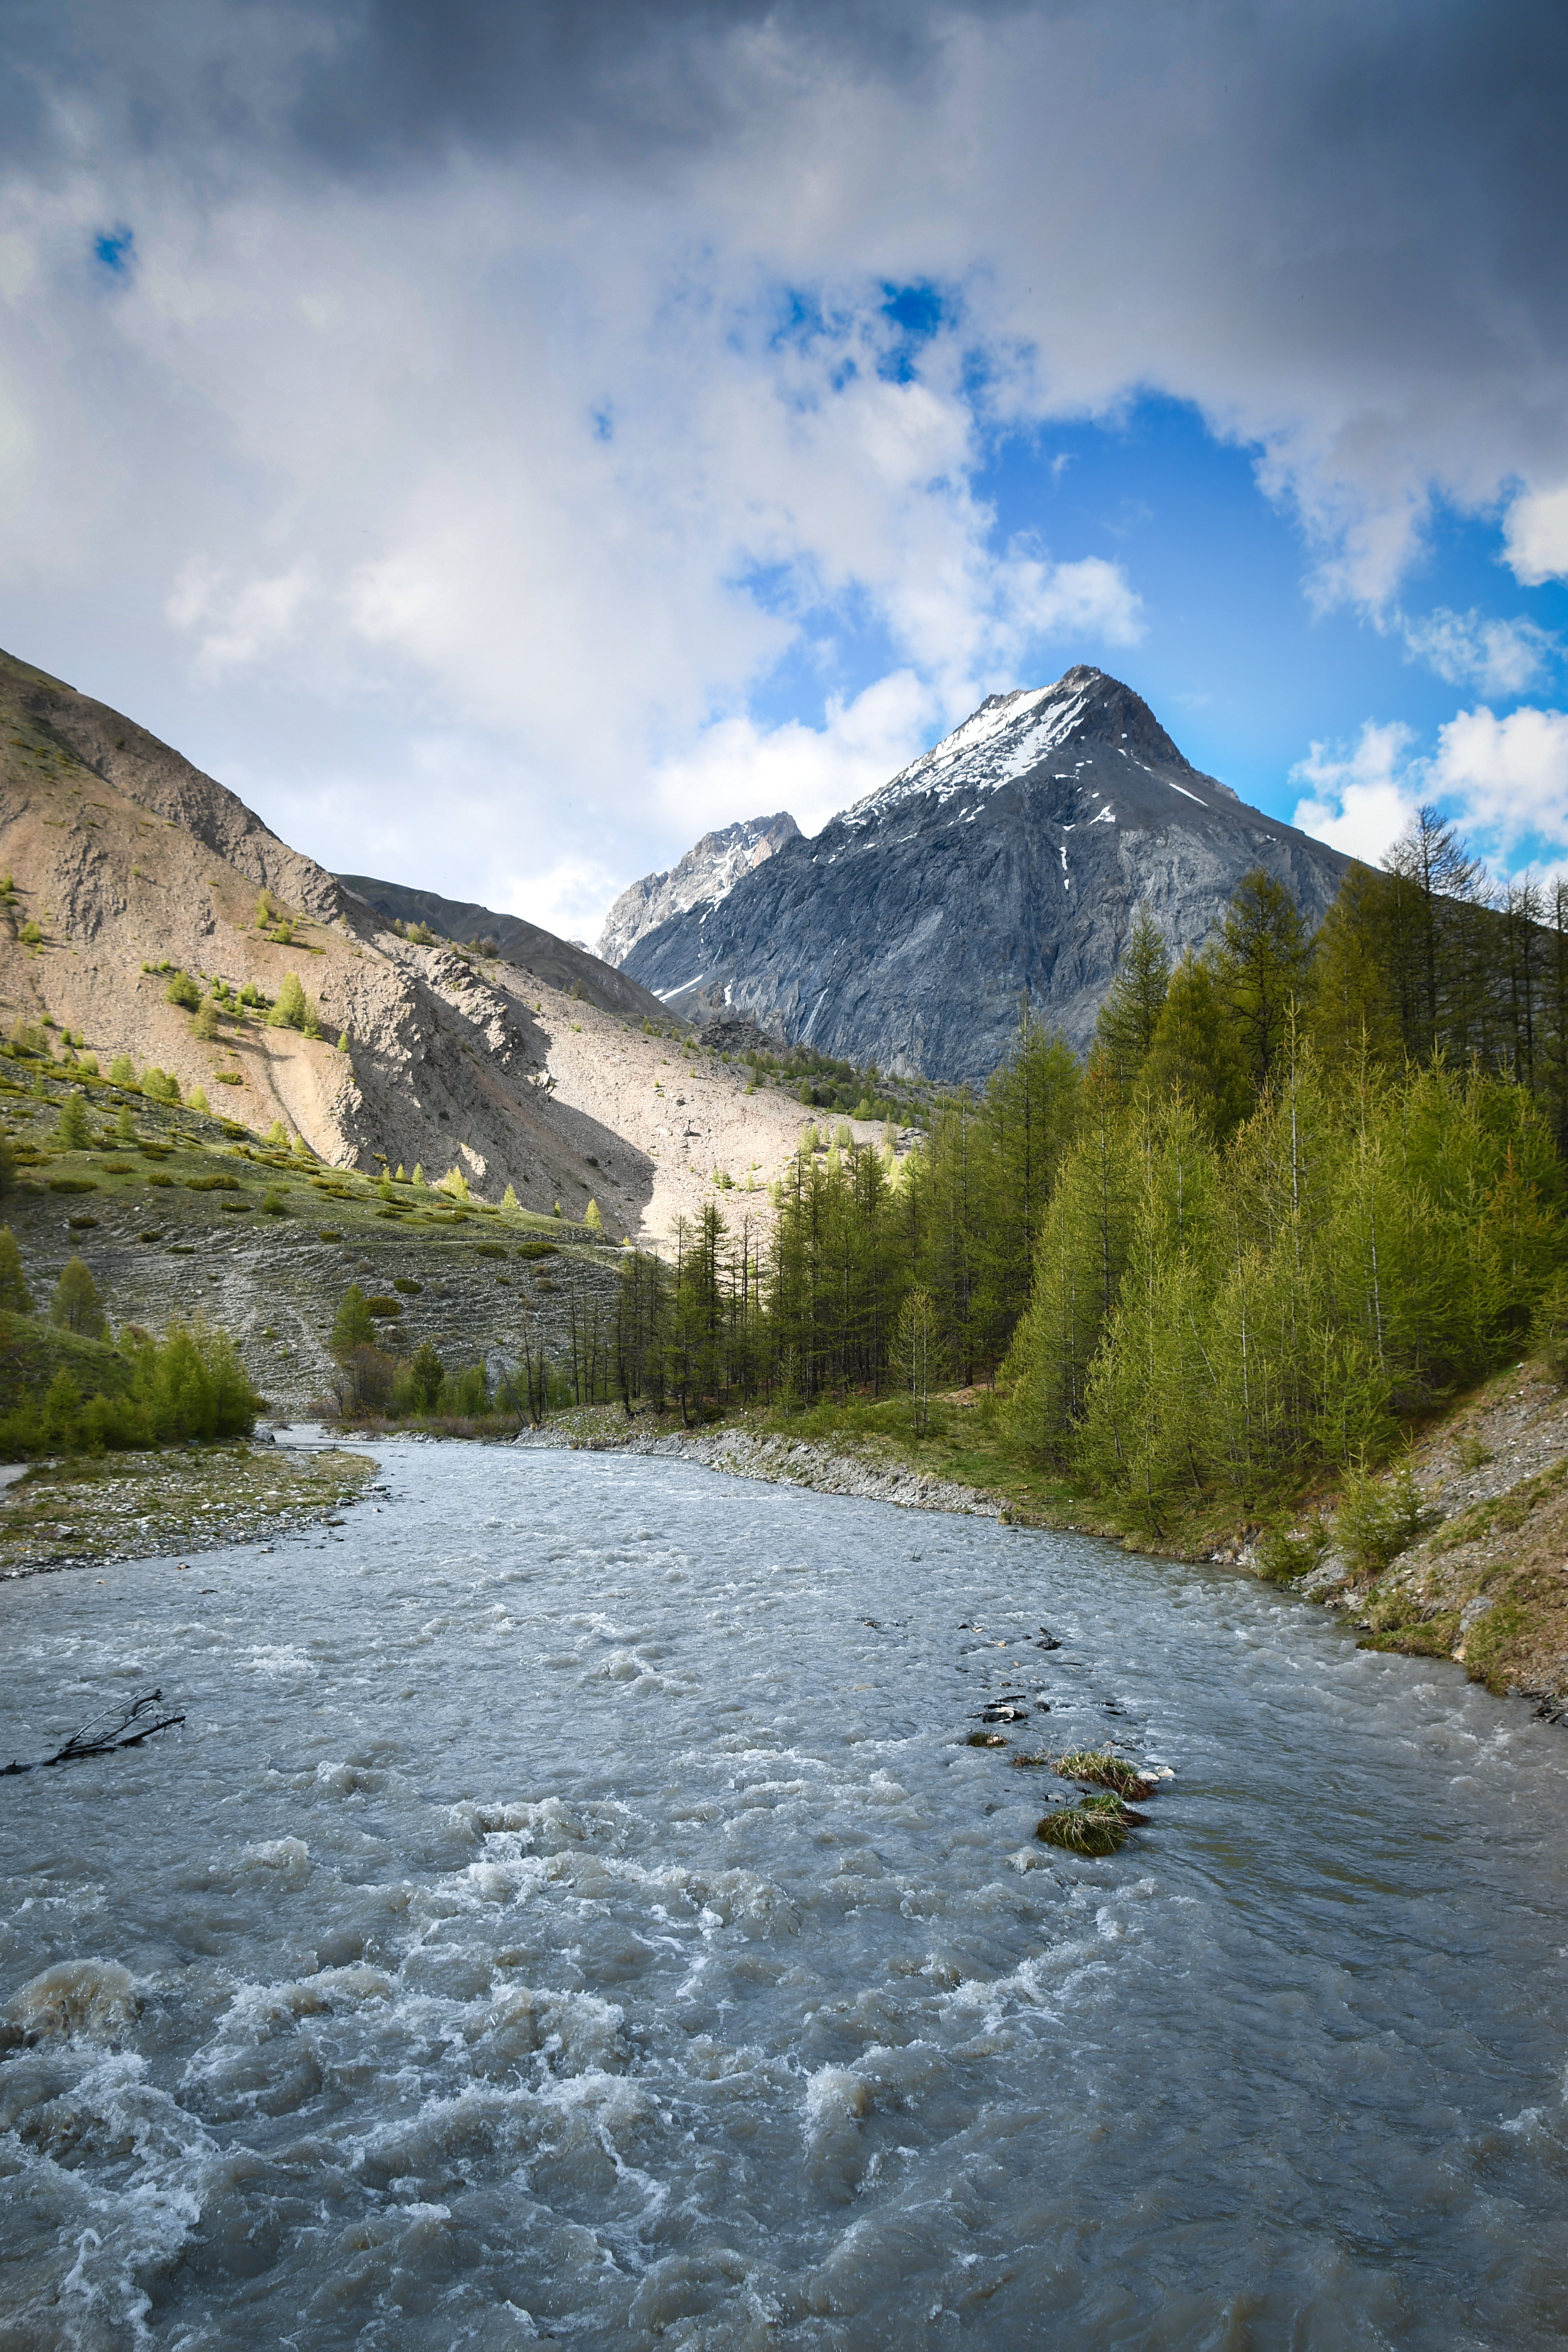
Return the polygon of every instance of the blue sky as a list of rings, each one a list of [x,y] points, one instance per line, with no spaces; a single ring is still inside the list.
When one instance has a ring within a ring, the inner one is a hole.
[[[1093,660],[1142,691],[1188,755],[1258,804],[1375,857],[1423,797],[1449,809],[1501,872],[1568,856],[1568,283],[1561,266],[1568,19],[1544,6],[1194,0],[830,6],[827,0],[497,8],[450,0],[439,43],[399,0],[205,10],[153,0],[130,22],[100,0],[18,16],[15,72],[0,93],[0,642],[132,713],[236,788],[287,838],[331,865],[420,883],[592,937],[613,893],[717,824],[787,806],[808,830],[895,772],[992,692]]]

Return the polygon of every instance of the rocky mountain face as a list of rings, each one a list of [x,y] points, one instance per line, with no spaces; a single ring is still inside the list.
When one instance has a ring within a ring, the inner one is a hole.
[[[1139,908],[1146,908],[1176,953],[1202,943],[1241,876],[1261,866],[1289,889],[1310,927],[1321,920],[1349,861],[1338,852],[1242,803],[1229,787],[1194,769],[1135,692],[1095,668],[1076,667],[1053,686],[994,697],[931,751],[808,839],[795,834],[717,900],[697,900],[643,931],[625,955],[625,970],[671,1006],[701,1022],[725,1008],[792,1042],[884,1069],[950,1081],[984,1079],[1004,1055],[1026,992],[1038,1013],[1083,1049]]]
[[[598,942],[598,956],[612,966],[624,966],[637,941],[653,930],[685,915],[717,907],[742,879],[800,835],[795,821],[786,812],[741,822],[705,835],[671,869],[648,876],[628,887],[611,906]]]
[[[583,946],[563,940],[521,917],[500,913],[476,902],[456,902],[430,891],[357,875],[341,874],[335,877],[346,890],[384,918],[407,925],[424,925],[446,940],[489,947],[495,957],[562,991],[608,1011],[637,1019],[657,1018],[668,1024],[671,1015],[650,992]]]
[[[595,959],[526,925],[513,932],[535,966],[399,937],[382,911],[277,837],[237,796],[127,718],[19,660],[0,653],[0,1034],[19,1022],[61,1045],[68,1034],[104,1068],[119,1055],[174,1075],[186,1097],[199,1086],[212,1108],[260,1133],[279,1119],[327,1162],[374,1171],[381,1157],[437,1177],[457,1164],[481,1198],[497,1202],[510,1181],[525,1207],[577,1217],[596,1198],[608,1231],[658,1244],[710,1198],[715,1177],[764,1187],[792,1154],[808,1115],[779,1092],[754,1094],[713,1055],[692,1058],[667,1035],[643,1033],[641,990],[612,971],[589,988]],[[247,986],[270,1003],[293,971],[319,1010],[319,1034],[278,1025],[236,1001]],[[168,993],[173,971],[226,996],[211,1035]],[[429,919],[449,903],[412,893]],[[506,920],[466,907],[479,930]]]

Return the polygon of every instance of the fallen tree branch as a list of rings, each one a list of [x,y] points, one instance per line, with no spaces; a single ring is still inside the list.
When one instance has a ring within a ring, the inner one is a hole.
[[[142,1719],[147,1712],[163,1705],[161,1690],[157,1690],[104,1710],[76,1730],[54,1754],[26,1763],[15,1760],[0,1769],[0,1778],[12,1776],[137,1746],[154,1734],[185,1721],[184,1713],[171,1714],[151,1721]]]

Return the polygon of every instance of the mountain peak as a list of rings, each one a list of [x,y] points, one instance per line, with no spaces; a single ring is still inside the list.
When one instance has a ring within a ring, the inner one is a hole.
[[[1089,664],[1075,665],[1053,684],[994,694],[938,744],[821,831],[742,874],[723,896],[644,929],[624,968],[671,1008],[695,1012],[721,1003],[769,1031],[827,1054],[945,1080],[983,1080],[1008,1050],[1023,996],[1081,1050],[1092,1040],[1097,1013],[1140,909],[1157,922],[1173,956],[1201,945],[1243,874],[1260,866],[1285,885],[1310,926],[1322,919],[1347,862],[1340,854],[1239,801],[1230,788],[1194,766],[1132,688]]]
[[[1089,665],[1074,665],[1054,684],[992,695],[942,740],[847,813],[846,823],[873,822],[901,801],[931,793],[940,803],[963,791],[993,791],[1022,778],[1055,754],[1070,762],[1072,750],[1114,749],[1147,771],[1173,769],[1180,775],[1197,774],[1141,697],[1121,681]],[[1228,787],[1205,778],[1207,787],[1226,798],[1237,797]]]
[[[800,835],[798,825],[786,811],[734,823],[704,835],[671,868],[654,873],[627,887],[609,908],[597,946],[597,955],[608,963],[620,966],[638,940],[660,924],[697,908],[716,907],[744,877]]]

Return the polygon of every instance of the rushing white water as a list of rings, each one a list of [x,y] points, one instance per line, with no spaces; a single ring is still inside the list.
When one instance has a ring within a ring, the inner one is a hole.
[[[1457,1669],[1367,1654],[1310,1607],[1224,1574],[1137,1560],[1101,1545],[734,1481],[657,1460],[395,1444],[384,1452],[389,1492],[329,1537],[39,1579],[0,1591],[6,1753],[40,1754],[107,1697],[159,1684],[188,1721],[146,1748],[0,1782],[0,1998],[14,2028],[0,2070],[0,2347],[1525,2347],[1560,2344],[1568,2296],[1565,1736],[1465,1685]],[[1034,1840],[1051,1780],[963,1743],[984,1702],[1009,1693],[1036,1709],[1013,1747],[1103,1743],[1175,1772],[1120,1856],[1076,1863]]]

